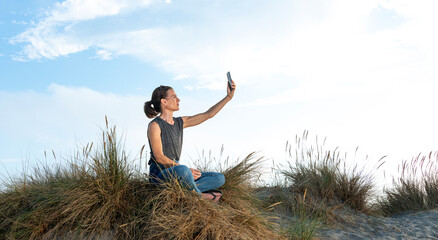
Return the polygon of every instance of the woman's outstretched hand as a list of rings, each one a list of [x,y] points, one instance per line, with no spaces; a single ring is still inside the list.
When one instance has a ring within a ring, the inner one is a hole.
[[[228,81],[227,84],[227,97],[229,97],[231,101],[232,97],[233,98],[236,87],[236,86],[233,80],[230,81],[232,81],[231,88],[233,89],[230,89]]]
[[[190,168],[191,171],[193,176],[194,180],[197,180],[200,176],[201,178],[201,172],[199,170]]]

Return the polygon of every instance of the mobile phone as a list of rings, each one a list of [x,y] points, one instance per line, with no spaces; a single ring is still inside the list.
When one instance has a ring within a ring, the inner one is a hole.
[[[229,86],[230,90],[234,89],[232,87],[232,81],[231,77],[230,72],[227,72],[228,84],[228,88]]]

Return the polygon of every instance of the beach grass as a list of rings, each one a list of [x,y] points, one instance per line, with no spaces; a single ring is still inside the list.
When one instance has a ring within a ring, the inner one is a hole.
[[[420,154],[409,161],[404,160],[399,167],[400,177],[396,178],[393,178],[393,186],[389,188],[384,188],[384,196],[379,199],[379,208],[384,215],[391,215],[403,212],[412,211],[418,211],[438,208],[438,152],[430,152],[428,155]]]
[[[337,214],[336,210],[346,207],[362,213],[372,213],[370,201],[374,195],[373,175],[364,171],[355,164],[348,166],[346,155],[341,155],[339,149],[326,150],[324,143],[308,144],[308,131],[305,131],[302,136],[296,136],[295,146],[287,142],[286,147],[286,152],[288,156],[287,165],[275,167],[276,172],[280,173],[277,180],[268,197],[264,197],[266,205],[275,204],[275,211],[281,215],[292,216],[287,225],[283,227],[291,239],[313,239],[321,227],[341,221],[346,221]]]
[[[327,150],[324,146],[324,141],[321,145],[316,140],[316,144],[307,144],[308,131],[305,131],[301,137],[296,136],[296,147],[294,148],[289,144],[286,149],[289,156],[288,167],[279,169],[285,178],[289,188],[302,195],[306,190],[309,201],[314,201],[325,204],[329,208],[346,205],[357,211],[364,212],[370,212],[369,200],[373,195],[374,191],[373,175],[358,166],[357,163],[348,164],[347,154],[341,154],[337,148]]]
[[[264,160],[254,152],[240,160],[232,161],[228,158],[218,161],[211,156],[203,156],[194,164],[203,171],[217,171],[225,174],[226,184],[219,189],[223,192],[221,202],[215,203],[183,188],[176,180],[158,186],[149,183],[149,176],[144,172],[142,148],[139,159],[129,159],[116,133],[116,127],[109,127],[107,121],[99,144],[88,143],[72,157],[57,165],[39,164],[28,173],[4,183],[5,187],[0,193],[0,239],[286,239],[314,239],[321,227],[346,220],[336,212],[344,208],[367,214],[376,212],[370,203],[375,200],[374,189],[374,176],[355,164],[347,164],[347,156],[336,149],[326,150],[323,144],[307,144],[308,132],[296,138],[296,147],[286,143],[288,162],[286,167],[281,166],[276,169],[279,178],[270,186],[260,186],[260,169]],[[394,180],[394,187],[385,189],[383,197],[377,199],[378,211],[385,216],[406,211],[425,210],[438,207],[438,153],[431,153],[425,156],[419,155],[410,162],[404,161],[400,169],[401,177]],[[384,164],[381,158],[379,167]],[[221,164],[212,165],[213,161]]]
[[[26,174],[7,183],[5,188],[0,194],[0,239],[7,239],[123,239],[286,239],[284,235],[277,233],[264,212],[260,209],[249,180],[256,174],[261,159],[251,154],[232,165],[222,168],[227,181],[222,188],[223,198],[219,204],[203,198],[183,188],[176,182],[167,183],[159,187],[149,183],[148,176],[140,171],[141,167],[129,160],[116,135],[116,127],[109,128],[108,123],[103,131],[101,144],[97,147],[92,144],[86,146],[64,165],[54,166],[38,165],[31,174]]]
[[[323,220],[323,216],[315,211],[314,206],[307,204],[306,201],[307,190],[306,190],[301,199],[299,196],[296,200],[297,200],[293,206],[292,211],[295,216],[296,216],[296,220],[290,222],[286,229],[287,234],[290,239],[297,239],[308,240],[313,239],[318,230],[322,226]],[[308,210],[311,209],[311,211]]]

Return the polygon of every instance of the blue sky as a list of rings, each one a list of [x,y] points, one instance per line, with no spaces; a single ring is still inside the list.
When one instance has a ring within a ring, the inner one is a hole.
[[[402,159],[409,159],[420,152],[435,151],[438,138],[438,117],[435,113],[438,67],[438,37],[434,29],[438,18],[432,10],[437,8],[435,1],[395,1],[387,0],[353,1],[334,0],[324,1],[222,1],[94,0],[72,0],[60,1],[38,0],[32,1],[1,1],[0,18],[0,160],[2,175],[21,171],[23,162],[33,163],[44,160],[44,151],[53,151],[62,156],[69,156],[79,146],[99,139],[99,129],[104,126],[104,116],[108,115],[111,124],[115,124],[125,136],[127,149],[134,158],[146,140],[147,119],[142,111],[142,106],[157,85],[172,85],[181,100],[181,109],[177,116],[192,115],[206,110],[225,96],[226,72],[230,71],[238,86],[235,98],[216,117],[197,127],[185,131],[183,159],[194,159],[203,150],[218,154],[223,144],[227,155],[237,159],[257,150],[268,159],[281,163],[285,160],[284,145],[307,129],[312,136],[327,137],[327,144],[351,153],[358,145],[364,157],[356,159],[359,164],[369,165],[387,154],[386,170],[391,171]]]

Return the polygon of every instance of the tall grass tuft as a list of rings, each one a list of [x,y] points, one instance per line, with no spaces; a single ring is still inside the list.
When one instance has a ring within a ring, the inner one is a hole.
[[[333,209],[339,206],[346,205],[357,211],[365,212],[369,211],[368,201],[373,192],[373,176],[359,168],[357,164],[351,165],[347,164],[347,155],[341,155],[339,149],[327,150],[324,147],[325,140],[320,146],[317,139],[315,146],[311,145],[309,147],[305,144],[309,133],[305,131],[302,137],[296,137],[296,143],[297,147],[293,149],[290,144],[287,144],[286,150],[289,156],[292,161],[289,161],[287,169],[281,169],[282,174],[285,176],[290,188],[302,195],[306,190],[308,195],[308,200],[317,203],[316,206],[323,204],[329,206]]]
[[[307,190],[305,190],[303,197],[297,197],[296,199],[295,206],[293,210],[294,215],[298,218],[294,221],[290,222],[287,229],[287,233],[290,239],[295,239],[308,240],[313,239],[318,230],[322,224],[322,217],[317,214],[309,212],[309,207],[312,208],[306,201]]]
[[[27,174],[9,183],[6,189],[0,192],[0,239],[279,239],[284,238],[272,230],[271,224],[259,210],[252,191],[250,178],[255,175],[261,160],[256,158],[252,154],[233,165],[223,169],[227,183],[222,187],[223,199],[218,203],[205,199],[183,188],[176,182],[165,184],[159,187],[148,183],[148,176],[140,171],[141,167],[133,163],[122,148],[116,135],[116,127],[109,128],[107,122],[100,146],[96,147],[92,144],[88,144],[66,164],[52,167],[38,165],[32,174]]]
[[[301,137],[296,136],[296,145],[294,149],[289,142],[285,145],[288,156],[287,166],[280,165],[275,168],[283,178],[276,181],[276,186],[270,188],[261,188],[260,191],[266,205],[270,205],[279,216],[290,216],[281,219],[282,227],[290,239],[313,239],[321,227],[326,223],[349,220],[343,216],[335,214],[335,210],[347,206],[357,211],[367,213],[371,211],[369,201],[373,193],[373,176],[357,166],[347,164],[346,154],[341,156],[339,149],[326,150],[324,146],[325,142],[321,145],[316,140],[316,145],[307,145],[308,131],[305,131]]]
[[[438,152],[431,152],[427,155],[420,154],[412,159],[410,162],[404,160],[399,167],[400,177],[396,179],[393,179],[393,187],[384,190],[384,196],[379,199],[379,207],[383,214],[390,215],[407,211],[415,211],[431,209],[438,207]]]
[[[106,128],[103,132],[101,146],[93,149],[93,144],[88,144],[71,159],[66,166],[51,167],[40,165],[34,168],[34,173],[10,183],[8,189],[0,194],[0,211],[4,214],[0,215],[0,234],[8,239],[51,239],[68,235],[75,235],[82,238],[91,238],[109,233],[118,235],[120,230],[117,226],[123,224],[123,220],[132,214],[132,207],[139,203],[143,197],[136,199],[131,197],[135,192],[132,188],[133,182],[129,181],[134,177],[134,170],[129,164],[125,152],[118,143],[115,128],[109,128],[107,123]]]

